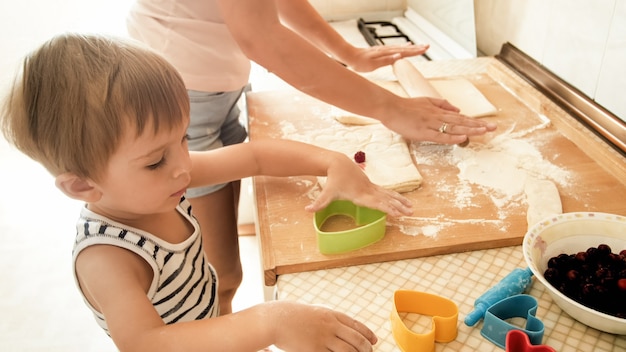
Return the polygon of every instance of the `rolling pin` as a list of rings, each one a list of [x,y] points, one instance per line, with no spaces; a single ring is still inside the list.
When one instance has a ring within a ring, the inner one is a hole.
[[[441,96],[419,71],[415,67],[412,63],[405,59],[399,59],[393,65],[393,71],[398,81],[409,97],[421,97],[425,96],[427,97],[442,98]]]
[[[474,310],[467,315],[464,321],[467,326],[473,326],[480,320],[484,318],[485,313],[490,306],[508,297],[522,293],[529,287],[532,282],[533,272],[528,268],[522,269],[517,267],[496,285],[477,298],[474,304]]]
[[[442,99],[442,97],[411,62],[405,59],[399,59],[393,65],[393,71],[399,83],[402,87],[409,97],[433,97]],[[469,138],[459,144],[460,147],[466,147],[469,143]]]

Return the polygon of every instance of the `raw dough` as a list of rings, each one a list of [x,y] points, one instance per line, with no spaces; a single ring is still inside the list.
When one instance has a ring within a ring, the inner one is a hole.
[[[389,130],[381,124],[376,124],[361,126],[345,126],[341,124],[334,124],[330,127],[308,132],[304,135],[291,135],[287,137],[343,153],[353,160],[355,152],[362,151],[366,154],[366,162],[361,164],[370,181],[380,186],[400,192],[408,192],[418,188],[421,184],[422,178],[413,161],[406,141],[399,135]],[[320,177],[320,183],[324,185],[324,179]]]
[[[562,213],[562,205],[557,187],[552,181],[546,180],[541,180],[530,177],[526,179],[524,191],[525,192],[528,205],[527,216],[528,229],[537,223],[551,216],[557,215]]]
[[[331,116],[336,120],[341,123],[345,125],[362,125],[381,124],[378,120],[364,116],[350,113],[350,112],[344,110],[333,106],[331,109]]]

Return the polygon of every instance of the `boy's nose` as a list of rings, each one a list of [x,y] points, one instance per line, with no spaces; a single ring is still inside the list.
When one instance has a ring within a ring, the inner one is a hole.
[[[177,178],[185,177],[190,178],[190,167],[178,167],[174,172],[174,178],[179,179]]]
[[[182,176],[190,178],[191,166],[191,159],[188,150],[184,149],[177,159],[173,174],[174,178],[179,178]]]

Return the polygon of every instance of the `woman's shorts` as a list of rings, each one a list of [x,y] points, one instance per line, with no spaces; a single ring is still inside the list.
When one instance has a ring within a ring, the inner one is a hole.
[[[188,137],[188,149],[195,151],[205,151],[243,142],[247,137],[247,131],[239,119],[240,113],[237,103],[242,94],[243,89],[237,91],[227,92],[205,92],[188,90],[190,101],[190,125],[187,131]],[[186,194],[188,198],[200,197],[217,191],[227,184],[212,185],[188,189]]]

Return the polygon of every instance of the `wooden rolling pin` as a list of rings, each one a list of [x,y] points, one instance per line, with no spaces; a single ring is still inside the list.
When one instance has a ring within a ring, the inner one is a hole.
[[[393,71],[398,81],[409,97],[421,97],[425,96],[427,97],[442,98],[442,97],[416,68],[412,63],[405,59],[399,59],[393,65]]]
[[[426,97],[443,98],[426,79],[415,67],[412,63],[405,59],[399,59],[393,65],[393,71],[398,81],[409,97]],[[464,147],[469,144],[469,139],[457,145]]]

